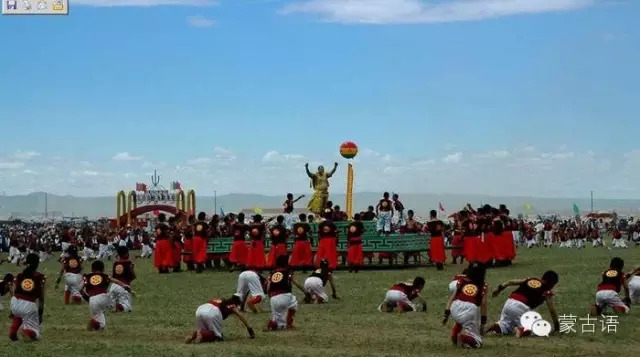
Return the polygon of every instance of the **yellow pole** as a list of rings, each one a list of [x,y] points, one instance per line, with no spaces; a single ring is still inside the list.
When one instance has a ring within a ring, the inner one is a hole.
[[[354,182],[353,167],[351,163],[348,164],[347,179],[346,202],[346,212],[349,220],[353,217],[352,212],[353,214],[353,184]]]
[[[120,216],[126,213],[126,197],[124,191],[119,191],[117,194],[117,210],[116,208],[117,214],[117,218],[116,216],[117,222],[117,227],[120,227]]]
[[[195,216],[196,214],[197,216],[196,207],[196,198],[195,191],[192,189],[188,191],[187,198],[187,214],[189,214],[191,210]]]
[[[137,201],[136,192],[132,190],[129,192],[128,199],[128,205],[127,209],[128,213],[127,223],[130,227],[132,218],[131,211],[132,211],[137,208]]]

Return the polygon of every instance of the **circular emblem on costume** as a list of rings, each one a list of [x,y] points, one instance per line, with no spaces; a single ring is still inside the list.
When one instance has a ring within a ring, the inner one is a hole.
[[[478,291],[478,289],[475,285],[471,284],[465,284],[467,285],[463,286],[462,291],[465,295],[470,296],[472,297],[476,295]]]
[[[119,275],[122,274],[123,274],[124,270],[124,266],[121,264],[117,264],[115,268],[115,273]]]
[[[254,228],[251,230],[251,234],[254,236],[257,236],[259,234],[259,230],[258,228]]]
[[[280,230],[278,229],[274,229],[273,231],[273,235],[277,237],[278,236],[280,235]]]
[[[201,225],[197,225],[196,228],[197,231],[199,232],[203,230],[203,226]]]
[[[78,266],[78,261],[75,259],[71,259],[69,262],[69,267],[72,268],[77,268]]]
[[[100,285],[101,284],[103,280],[102,276],[98,275],[95,275],[91,277],[89,282],[90,282],[91,285],[96,286]]]
[[[299,234],[303,234],[305,231],[303,227],[298,227],[297,229],[297,233]]]
[[[22,281],[21,285],[21,289],[26,292],[31,292],[34,288],[35,284],[33,280],[31,279],[26,279]]]
[[[531,280],[526,284],[531,288],[536,289],[541,287],[542,285],[541,281],[537,280]]]
[[[277,272],[272,275],[271,280],[272,282],[276,283],[280,282],[283,278],[284,277],[282,273],[281,272]]]
[[[618,276],[618,272],[615,270],[608,270],[605,274],[606,276],[610,278],[614,278]]]
[[[385,201],[383,201],[381,205],[383,206],[381,207],[387,207],[388,205],[389,204]]]
[[[331,230],[332,229],[328,226],[324,226],[326,227],[323,227],[323,232],[325,233],[329,233]]]
[[[351,226],[350,228],[349,226],[349,230],[351,233],[355,233],[357,231],[357,227],[355,226]]]

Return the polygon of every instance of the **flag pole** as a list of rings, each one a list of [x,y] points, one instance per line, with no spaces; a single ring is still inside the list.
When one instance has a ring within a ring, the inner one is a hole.
[[[591,201],[590,199],[591,207],[591,213],[593,213],[593,190],[591,190]]]

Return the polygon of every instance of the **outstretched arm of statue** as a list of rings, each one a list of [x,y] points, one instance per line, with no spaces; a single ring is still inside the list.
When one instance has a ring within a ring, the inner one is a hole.
[[[305,169],[308,176],[308,177],[313,178],[314,176],[309,170],[309,165],[307,162],[305,165]]]
[[[336,162],[334,162],[334,167],[331,172],[329,172],[327,176],[331,178],[336,171],[338,166],[338,163]]]

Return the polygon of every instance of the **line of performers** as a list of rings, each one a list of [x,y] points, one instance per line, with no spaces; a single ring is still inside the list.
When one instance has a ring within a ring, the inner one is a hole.
[[[260,270],[247,269],[239,273],[236,292],[230,298],[215,298],[196,308],[196,327],[186,338],[187,343],[222,341],[224,337],[222,331],[223,321],[233,314],[244,324],[251,338],[255,337],[255,332],[242,313],[247,309],[258,313],[262,302],[269,296],[271,312],[265,331],[274,331],[295,328],[294,318],[298,309],[298,301],[293,292],[294,286],[304,294],[303,303],[325,303],[330,300],[324,287],[330,285],[333,299],[338,300],[330,262],[326,259],[321,260],[319,266],[301,284],[296,281],[287,255],[281,255],[275,258],[275,266],[267,278],[263,277]],[[451,319],[455,320],[450,340],[459,347],[478,348],[482,346],[484,335],[488,333],[503,335],[514,334],[521,338],[532,333],[521,325],[521,316],[545,303],[548,307],[556,332],[560,329],[558,315],[553,304],[553,289],[559,281],[558,273],[549,270],[540,277],[510,280],[499,284],[491,296],[496,297],[507,288],[514,287],[503,307],[498,321],[488,325],[487,298],[489,287],[486,281],[486,265],[473,261],[461,274],[454,277],[448,288],[451,293],[444,313],[443,326]],[[91,315],[87,328],[93,331],[105,329],[107,311],[132,311],[132,299],[131,282],[135,279],[134,264],[129,260],[126,246],[119,250],[119,259],[114,263],[111,276],[106,274],[104,263],[99,260],[92,262],[90,273],[82,275],[82,259],[78,257],[76,248],[71,246],[61,263],[61,270],[55,287],[64,278],[65,283],[64,304],[88,301]],[[26,268],[15,277],[8,274],[0,284],[0,295],[12,295],[10,306],[12,321],[9,332],[10,339],[16,341],[20,332],[26,341],[40,340],[44,309],[46,277],[38,271],[39,259],[35,253],[26,256]],[[601,282],[596,286],[595,303],[590,307],[593,316],[603,314],[609,307],[618,313],[628,313],[632,303],[640,303],[640,266],[627,274],[623,273],[624,261],[617,257],[612,259],[608,267],[601,275]],[[393,284],[377,310],[385,312],[427,311],[427,303],[421,295],[426,283],[424,277],[416,277],[413,281]]]
[[[158,215],[159,222],[155,230],[155,241],[154,263],[160,273],[167,273],[171,270],[180,271],[181,261],[186,263],[187,269],[202,273],[208,261],[221,259],[231,268],[269,269],[274,267],[276,256],[290,254],[290,263],[296,270],[319,266],[320,260],[327,259],[332,270],[338,266],[339,255],[337,245],[339,232],[332,220],[333,213],[329,210],[318,225],[318,249],[314,257],[311,244],[312,230],[306,215],[301,214],[298,221],[288,231],[284,215],[264,221],[262,215],[253,215],[251,224],[246,224],[244,213],[238,214],[236,221],[230,224],[229,234],[234,238],[230,254],[213,256],[207,253],[208,240],[219,236],[217,224],[206,221],[206,213],[200,212],[196,219],[190,217],[187,225],[183,226],[181,220],[168,224],[164,215]],[[517,255],[513,237],[518,228],[517,222],[509,217],[509,210],[503,205],[497,208],[486,205],[475,210],[469,205],[454,215],[453,262],[476,261],[486,264],[502,266],[510,265]],[[431,238],[428,249],[429,256],[438,269],[442,270],[446,260],[445,245],[445,223],[437,218],[437,212],[432,209],[429,220],[424,225],[416,221],[409,215],[404,233],[428,232]],[[352,271],[357,272],[363,264],[364,257],[372,258],[362,250],[362,237],[365,231],[360,215],[356,214],[345,230],[348,242],[347,263]],[[265,256],[265,240],[268,236],[271,241],[269,255]],[[292,250],[288,252],[287,241],[291,235],[294,241]],[[391,253],[380,253],[380,258],[391,259]],[[148,246],[148,241],[143,243],[143,248]],[[267,225],[275,218],[276,223]]]

